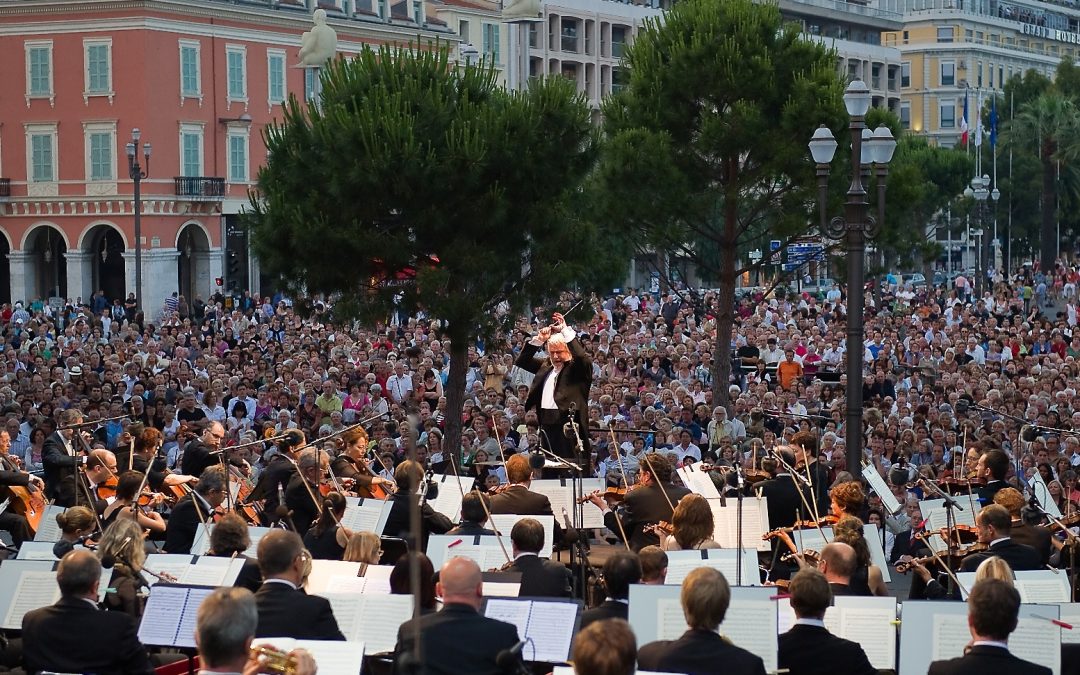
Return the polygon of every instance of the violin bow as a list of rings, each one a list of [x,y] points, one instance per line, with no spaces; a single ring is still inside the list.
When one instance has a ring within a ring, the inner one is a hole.
[[[623,485],[626,495],[629,495],[630,488],[628,482],[627,474],[622,454],[616,440],[614,429],[609,426],[609,432],[619,459]],[[621,534],[624,545],[629,552],[630,548],[621,516],[617,510],[613,508],[612,511]],[[668,501],[670,506],[670,498]]]
[[[492,515],[488,506],[479,490],[472,490],[480,496],[479,500],[486,513],[488,520],[496,534],[497,541],[503,554],[506,559],[507,563],[512,563],[513,561],[506,548],[502,536],[503,536],[499,528],[493,520]]]

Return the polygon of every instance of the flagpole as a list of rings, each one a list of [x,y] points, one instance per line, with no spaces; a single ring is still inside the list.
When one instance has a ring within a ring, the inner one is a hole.
[[[1006,254],[1005,267],[1007,271],[1006,280],[1008,282],[1011,275],[1011,241],[1013,210],[1013,203],[1012,205],[1014,187],[1013,178],[1013,144],[1010,142],[1009,151],[1009,170],[1010,188],[1009,192],[1008,229],[1008,234],[1006,244]],[[1013,122],[1014,112],[1015,91],[1010,91],[1010,126]]]

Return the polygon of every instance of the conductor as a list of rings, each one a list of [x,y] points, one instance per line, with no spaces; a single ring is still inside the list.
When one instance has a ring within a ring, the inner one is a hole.
[[[573,418],[578,422],[585,456],[590,454],[589,436],[585,427],[588,396],[592,381],[592,362],[573,329],[566,325],[563,314],[553,313],[553,324],[540,329],[536,336],[527,342],[515,363],[519,367],[536,375],[525,403],[526,410],[536,409],[541,427],[541,444],[560,457],[572,459],[575,445],[563,434],[563,425]],[[545,347],[548,359],[537,358],[535,353]]]

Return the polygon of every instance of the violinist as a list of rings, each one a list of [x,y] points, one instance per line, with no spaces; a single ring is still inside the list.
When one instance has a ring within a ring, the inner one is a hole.
[[[463,496],[461,504],[461,522],[446,534],[453,535],[473,536],[478,535],[495,535],[496,531],[485,527],[488,519],[488,512],[490,508],[490,500],[487,494],[477,491],[472,491]]]
[[[795,468],[804,476],[809,475],[812,493],[820,511],[824,511],[825,506],[828,502],[829,470],[819,459],[817,434],[810,431],[799,431],[792,436],[791,445],[795,452]]]
[[[143,473],[149,473],[147,484],[152,491],[159,492],[167,486],[187,484],[195,481],[194,477],[178,473],[169,472],[167,468],[167,457],[161,452],[164,444],[164,436],[160,430],[150,427],[143,430],[134,437],[134,454],[130,459],[130,469]],[[116,452],[118,465],[122,469],[127,469],[129,465],[127,450],[121,449]]]
[[[40,508],[44,509],[44,482],[39,478],[19,469],[13,458],[8,455],[11,443],[8,430],[2,430],[0,434],[0,486],[11,486],[24,487],[31,492],[31,496],[36,494]],[[14,509],[6,509],[0,516],[0,529],[6,530],[11,534],[13,543],[17,548],[22,542],[32,538],[32,534],[30,524],[25,515],[14,512]],[[9,493],[8,489],[1,489],[0,493]]]
[[[393,483],[385,477],[374,474],[366,459],[369,444],[368,435],[362,427],[357,426],[344,433],[340,437],[344,445],[342,452],[331,463],[331,469],[336,477],[352,479],[356,490],[362,497],[374,497],[376,491],[372,490],[371,486],[376,486],[385,498],[385,492],[392,491]]]
[[[265,467],[260,473],[259,478],[248,499],[253,502],[264,500],[263,514],[265,518],[272,517],[278,505],[284,502],[284,491],[296,471],[294,451],[305,444],[305,437],[301,431],[294,429],[286,432],[286,436],[278,441],[277,447],[266,454],[273,453]],[[265,524],[270,525],[269,519]]]
[[[135,521],[128,519],[119,519],[106,529],[98,546],[97,554],[104,564],[111,559],[113,572],[108,587],[116,590],[106,594],[104,605],[107,610],[124,612],[137,620],[141,618],[143,610],[143,603],[139,593],[140,589],[147,584],[142,574],[142,568],[146,555],[144,545],[144,531]]]
[[[318,517],[322,508],[322,500],[318,489],[327,472],[329,461],[326,453],[316,448],[307,448],[301,452],[297,460],[297,472],[291,477],[285,492],[285,504],[288,508],[297,533],[303,537]]]
[[[598,494],[589,495],[589,501],[603,510],[605,526],[618,535],[621,531],[625,531],[630,549],[636,552],[647,545],[659,545],[659,537],[654,533],[645,531],[646,526],[655,525],[662,521],[670,522],[673,516],[675,504],[691,491],[671,484],[672,464],[659,453],[649,453],[641,457],[639,482],[635,489],[627,493],[617,515]],[[616,518],[620,518],[623,528],[619,528]]]
[[[91,451],[86,458],[85,467],[82,475],[85,480],[83,484],[87,489],[94,510],[100,516],[108,505],[113,501],[112,490],[116,475],[117,465],[115,454],[110,451],[98,448]],[[79,503],[86,502],[87,494],[79,487],[74,500]],[[105,489],[107,484],[109,489]]]
[[[775,528],[790,527],[798,520],[800,512],[803,516],[813,516],[808,513],[802,497],[803,491],[790,472],[788,467],[793,467],[795,462],[795,451],[790,445],[779,448],[776,452],[782,462],[778,463],[775,478],[764,481],[757,486],[760,495],[767,498],[768,513],[770,526]]]
[[[61,558],[78,545],[93,546],[85,544],[97,527],[97,519],[94,513],[88,508],[84,506],[71,507],[56,515],[56,522],[60,529],[60,539],[54,547],[54,556]]]
[[[237,513],[233,512],[224,515],[216,524],[210,534],[210,545],[206,555],[216,557],[238,558],[244,560],[244,564],[234,586],[246,588],[254,593],[262,585],[262,577],[256,560],[247,556],[246,552],[250,545],[250,536],[247,522]]]
[[[212,466],[203,471],[194,490],[179,501],[168,518],[164,547],[165,552],[173,554],[190,554],[198,528],[212,516],[215,509],[225,501],[227,485],[226,475],[220,466]]]
[[[550,501],[547,496],[530,490],[532,479],[532,468],[524,452],[507,457],[505,468],[508,483],[490,497],[490,509],[492,514],[547,515],[554,515]],[[558,545],[563,539],[563,529],[559,523],[560,518],[556,517],[554,528],[554,544]]]
[[[204,470],[218,462],[216,455],[225,437],[225,428],[218,422],[213,422],[202,430],[201,436],[189,442],[185,447],[181,461],[181,471],[184,475],[195,476],[201,475]]]
[[[1044,566],[1048,563],[1052,552],[1051,535],[1047,528],[1028,524],[1022,518],[1023,509],[1026,503],[1020,492],[1016,488],[1008,487],[998,491],[994,498],[994,503],[1003,506],[1008,510],[1011,520],[1010,538],[1016,542],[1030,546],[1038,552]]]
[[[992,449],[983,454],[978,461],[977,468],[977,477],[984,479],[986,483],[983,487],[979,487],[977,491],[980,504],[984,506],[992,503],[997,492],[1007,486],[1005,479],[1010,464],[1008,456],[1004,451],[997,449]]]
[[[662,538],[661,546],[665,551],[715,549],[721,546],[713,539],[714,529],[714,520],[712,511],[706,499],[698,494],[687,494],[679,501],[674,510],[670,527],[671,533]]]
[[[151,535],[163,535],[166,530],[166,524],[162,515],[152,509],[161,505],[164,500],[164,494],[145,491],[141,494],[136,494],[143,485],[144,474],[137,471],[126,471],[118,477],[115,492],[115,498],[105,509],[102,514],[103,527],[107,528],[114,522],[123,518],[134,518],[142,528],[149,531]]]
[[[346,507],[346,499],[339,492],[330,492],[323,498],[321,511],[313,526],[307,531],[303,538],[305,548],[311,553],[314,559],[341,560],[349,541],[352,531],[339,524],[345,513]]]
[[[1005,560],[1014,571],[1030,571],[1042,569],[1041,555],[1030,546],[1013,541],[1011,537],[1012,519],[1007,508],[998,504],[990,504],[982,509],[976,517],[978,542],[988,546],[987,552],[968,556],[961,563],[961,572],[973,572],[983,560],[991,556],[997,556]]]
[[[417,490],[421,487],[424,477],[424,471],[419,464],[411,460],[405,460],[395,468],[394,476],[398,489],[390,498],[391,506],[384,530],[385,535],[391,537],[406,536],[410,530],[410,500],[418,499]],[[429,534],[444,534],[453,528],[453,524],[448,517],[432,508],[430,504],[424,501],[421,505],[421,534],[420,549],[425,549]]]
[[[838,520],[847,516],[852,516],[861,520],[865,518],[866,502],[865,495],[860,484],[854,481],[848,481],[834,486],[829,492],[830,505],[832,516]]]

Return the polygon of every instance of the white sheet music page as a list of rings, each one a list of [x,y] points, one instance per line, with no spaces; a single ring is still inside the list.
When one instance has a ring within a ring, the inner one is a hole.
[[[1009,637],[1008,646],[1011,653],[1019,658],[1050,668],[1053,673],[1061,673],[1060,629],[1045,619],[1020,616],[1016,630]],[[1057,618],[1055,608],[1047,607],[1040,607],[1041,613],[1052,618]]]
[[[293,648],[303,648],[310,652],[315,661],[319,675],[356,675],[361,672],[366,645],[362,642],[350,641],[302,640],[296,640]]]
[[[1016,579],[1015,585],[1021,596],[1021,602],[1025,604],[1054,604],[1066,602],[1070,599],[1070,591],[1067,578],[1063,572],[1059,573],[1060,579],[1056,577],[1052,571],[1045,570],[1047,577],[1042,579]]]
[[[413,595],[366,594],[355,597],[361,598],[362,605],[356,626],[355,637],[346,635],[347,639],[364,642],[370,654],[392,652],[396,644],[398,630],[401,624],[412,618],[413,610]]]
[[[682,609],[680,599],[676,598],[665,598],[657,601],[657,640],[675,640],[682,636],[689,628]]]
[[[556,663],[568,660],[579,607],[576,603],[564,602],[546,602],[537,600],[531,602],[531,611],[526,636],[532,640],[535,647],[535,655],[531,649],[528,653],[530,660]]]
[[[189,588],[187,595],[187,599],[177,632],[175,646],[185,648],[196,648],[195,631],[198,608],[201,604],[215,589],[211,588]]]
[[[51,571],[24,570],[20,573],[13,600],[4,622],[4,626],[20,630],[23,616],[30,611],[53,604],[60,598],[60,591],[56,579],[56,573]]]
[[[56,515],[65,511],[64,507],[53,505],[48,505],[40,520],[39,525],[34,537],[34,542],[55,542],[60,540],[61,536],[61,530],[56,520]]]
[[[868,608],[844,607],[840,610],[838,635],[844,638],[860,644],[874,668],[881,670],[893,670],[896,666],[896,651],[897,633],[894,623],[896,615],[895,605],[891,608]]]
[[[931,662],[955,658],[962,656],[965,647],[971,638],[967,617],[963,614],[948,615],[934,614],[933,621],[931,652]]]
[[[187,598],[187,588],[167,586],[161,586],[153,589],[146,603],[138,632],[138,638],[143,644],[155,646],[172,646],[175,642]]]
[[[740,599],[731,603],[724,621],[720,627],[720,632],[725,635],[736,645],[762,658],[766,671],[773,672],[777,669],[778,658],[777,613],[774,601],[768,600],[750,600]]]
[[[528,601],[494,599],[489,599],[485,605],[484,613],[486,617],[515,625],[520,639],[524,639],[527,633],[530,611],[530,605]]]
[[[1060,613],[1059,618],[1061,621],[1072,626],[1072,630],[1063,628],[1060,629],[1061,641],[1064,644],[1075,644],[1080,643],[1080,603],[1063,602],[1059,604]]]

